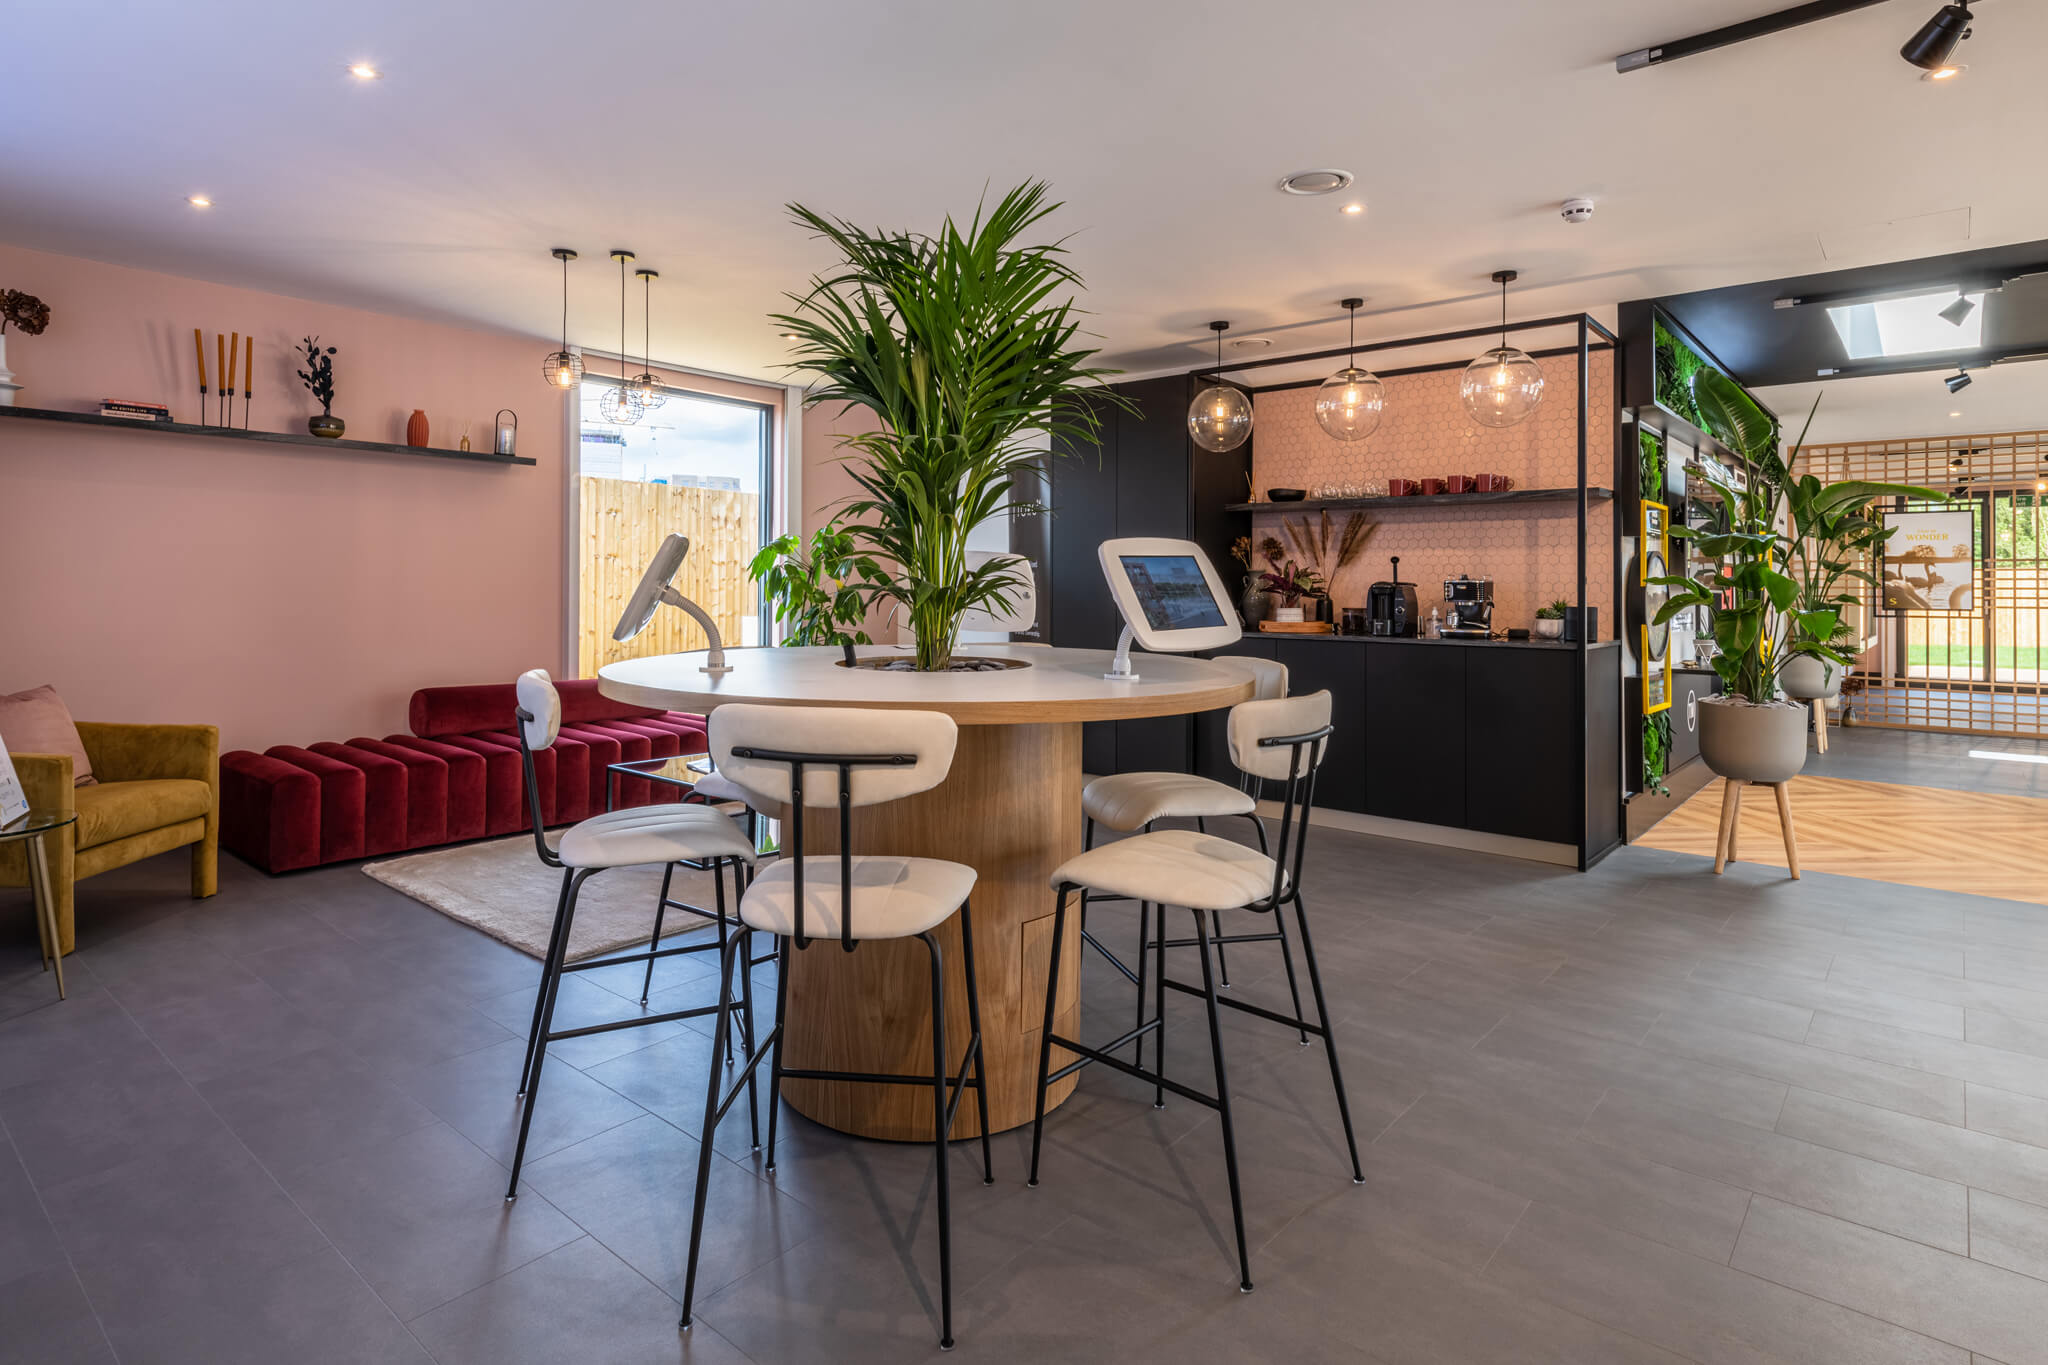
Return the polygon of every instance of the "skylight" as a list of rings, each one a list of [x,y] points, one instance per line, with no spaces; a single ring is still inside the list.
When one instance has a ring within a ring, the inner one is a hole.
[[[1917,295],[1828,307],[1827,312],[1851,360],[1894,357],[1976,348],[1981,345],[1984,314],[1982,291],[1964,295],[1974,306],[1958,326],[1939,315],[1956,302],[1957,294],[1952,288]]]

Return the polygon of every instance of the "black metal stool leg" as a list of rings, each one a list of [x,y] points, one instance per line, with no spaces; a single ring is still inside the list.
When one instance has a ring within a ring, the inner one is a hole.
[[[777,990],[775,1016],[771,1042],[771,1080],[765,1172],[771,1175],[775,1169],[776,1140],[779,1116],[779,1098],[782,1075],[782,1053],[786,1005],[788,997],[789,941],[777,937]]]
[[[753,1009],[753,977],[751,957],[752,930],[742,925],[736,930],[735,938],[739,945],[737,959],[740,978],[743,1048],[751,1063],[756,1051],[756,1040]],[[750,1064],[745,1074],[751,1150],[758,1152],[761,1147],[758,1101],[757,1067]],[[714,866],[713,875],[718,890],[716,902],[722,923],[725,916],[723,885],[719,867]]]
[[[963,963],[970,1025],[970,1046],[975,1049],[974,1064],[977,1110],[980,1123],[980,1139],[984,1164],[984,1185],[993,1185],[992,1155],[984,1049],[972,928],[971,902],[963,902],[960,912],[964,959]]]
[[[665,865],[660,895],[657,904],[657,913],[648,947],[650,954],[658,949],[666,911],[669,901],[673,873],[676,865],[672,862]],[[646,1005],[651,991],[651,981],[655,961],[651,956],[646,965],[640,1004]]]
[[[948,1072],[945,1033],[944,974],[942,952],[937,939],[928,932],[920,935],[927,945],[930,958],[933,1059],[934,1146],[936,1165],[936,1198],[939,1240],[942,1311],[941,1349],[950,1350],[954,1345],[952,1326],[952,1280],[948,1130]]]
[[[1059,889],[1048,970],[1047,991],[1043,1014],[1030,1165],[1027,1186],[1037,1186],[1054,1024],[1055,1008],[1068,890],[1065,884]]]
[[[594,874],[595,869],[584,869],[574,873],[567,889],[561,928],[561,942],[550,979],[542,983],[546,1004],[535,1040],[535,1050],[526,1092],[526,1102],[522,1115],[506,1197],[507,1203],[515,1199],[534,1111],[537,1104],[543,1068],[561,972],[561,961],[565,956],[581,886]]]
[[[1161,905],[1155,920],[1157,958],[1154,975],[1154,1017],[1156,1021],[1154,1048],[1156,1073],[1163,1079],[1165,1072],[1165,988],[1167,958],[1166,951],[1166,907]],[[1155,1086],[1154,1108],[1162,1110],[1165,1106],[1163,1086]]]
[[[1143,1024],[1145,1015],[1148,963],[1147,948],[1149,937],[1151,903],[1140,901],[1139,932],[1137,938],[1137,977],[1134,1010],[1134,1027]],[[1134,1042],[1134,1064],[1143,1067],[1145,1037],[1141,1034]]]
[[[1311,985],[1338,1106],[1353,1167],[1355,1185],[1364,1183],[1347,1096],[1341,1073],[1330,1017],[1325,1000],[1315,953],[1302,900],[1298,893],[1292,898],[1301,935],[1304,959]],[[1277,920],[1281,912],[1277,906],[1274,911]]]
[[[548,999],[550,979],[556,969],[556,957],[565,939],[563,920],[570,885],[575,874],[573,869],[565,869],[549,943],[543,961],[542,973],[537,989],[532,1020],[516,1098],[525,1097],[531,1076],[534,1056]]]
[[[1202,957],[1203,979],[1218,1103],[1241,1276],[1241,1292],[1251,1292],[1253,1286],[1249,1273],[1248,1253],[1230,1099],[1221,1034],[1216,982],[1210,959],[1210,944],[1202,911],[1192,911]]]
[[[688,1330],[692,1325],[695,1277],[699,1258],[720,1099],[720,1074],[715,1064],[708,1069],[706,1100],[692,1212],[680,1330]],[[732,946],[728,945],[721,953],[719,1009],[714,1017],[713,1061],[726,1041],[731,1027],[731,999]]]

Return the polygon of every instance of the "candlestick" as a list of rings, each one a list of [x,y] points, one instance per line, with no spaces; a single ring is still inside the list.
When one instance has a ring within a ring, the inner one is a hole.
[[[218,374],[224,379],[226,374],[225,345],[225,335],[216,333],[216,366]],[[216,425],[224,424],[224,411],[224,405],[216,409]],[[220,393],[225,394],[224,385]]]
[[[195,353],[197,361],[199,389],[202,398],[201,413],[201,424],[205,421],[209,389],[207,371],[204,358],[202,332],[200,328],[194,328]]]
[[[253,333],[245,340],[246,351],[243,378],[244,420],[245,430],[249,423],[249,404],[253,391]]]
[[[225,392],[227,396],[227,426],[232,427],[233,421],[233,404],[241,346],[241,337],[238,330],[230,333],[227,350],[227,370],[225,378]]]

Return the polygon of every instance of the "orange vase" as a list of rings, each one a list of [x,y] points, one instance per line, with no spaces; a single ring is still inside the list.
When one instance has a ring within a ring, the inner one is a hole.
[[[429,444],[429,421],[424,411],[415,409],[412,413],[406,426],[406,441],[409,446],[424,447]]]

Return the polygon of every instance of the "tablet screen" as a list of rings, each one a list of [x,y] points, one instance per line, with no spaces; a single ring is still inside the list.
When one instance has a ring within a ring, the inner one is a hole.
[[[1226,623],[1220,607],[1214,599],[1199,562],[1189,555],[1139,556],[1127,555],[1118,557],[1150,628],[1163,631],[1221,627]]]

